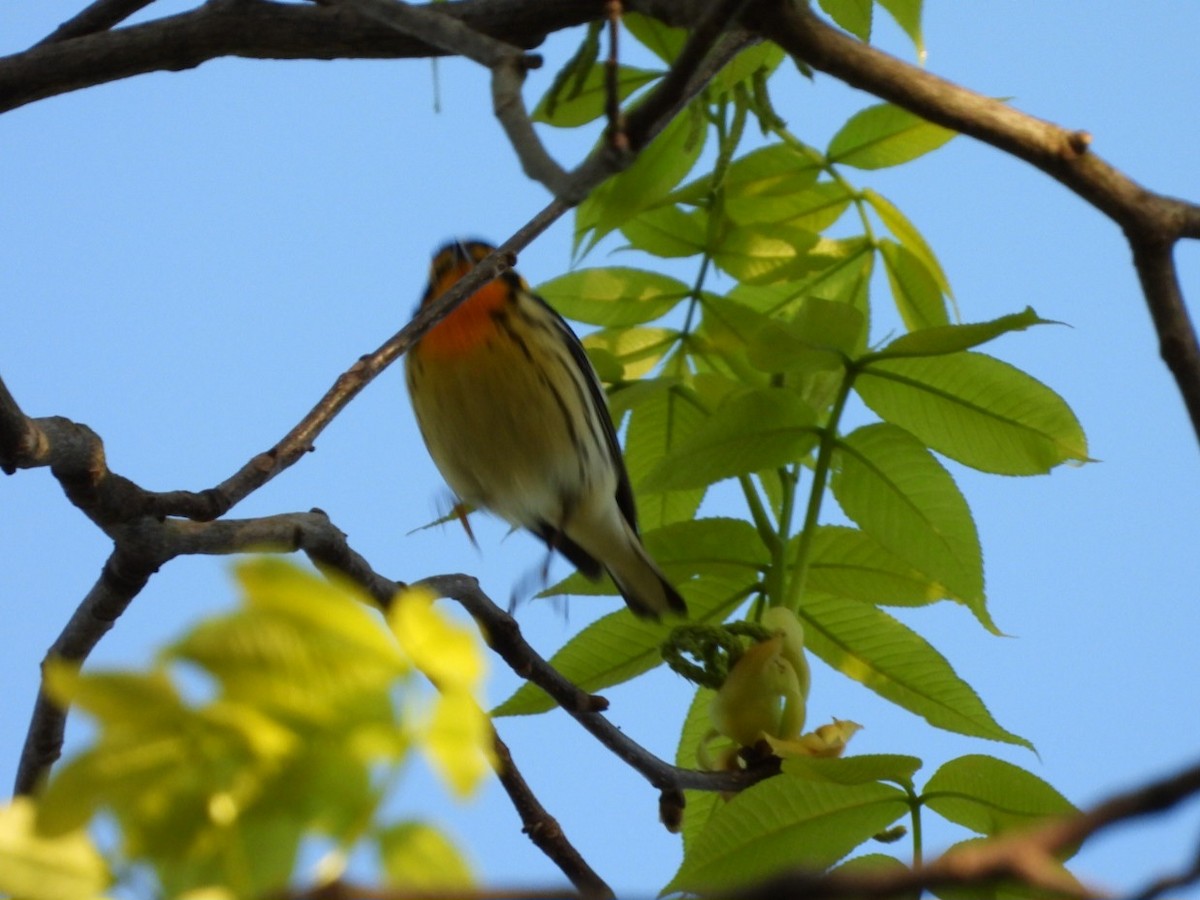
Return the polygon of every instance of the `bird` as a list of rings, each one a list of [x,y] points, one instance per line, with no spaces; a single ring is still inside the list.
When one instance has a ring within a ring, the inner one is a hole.
[[[687,616],[686,603],[641,544],[635,501],[601,382],[572,328],[510,268],[474,292],[409,348],[405,363],[407,388],[422,437],[439,472],[461,503],[487,510],[515,527],[527,529],[594,581],[607,571],[634,616],[658,621],[663,615]],[[480,240],[452,240],[433,255],[421,308],[446,292],[495,248]]]

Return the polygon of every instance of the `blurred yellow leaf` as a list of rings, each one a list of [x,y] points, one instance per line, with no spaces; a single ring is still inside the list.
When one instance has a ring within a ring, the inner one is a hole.
[[[431,764],[455,794],[463,798],[472,793],[494,765],[494,752],[492,742],[492,731],[489,718],[472,696],[461,690],[446,690],[439,694],[422,742],[422,747]]]
[[[32,900],[81,900],[99,895],[111,880],[105,863],[84,831],[79,830],[51,838],[38,833],[35,826],[36,811],[33,801],[19,796],[10,805],[0,808],[0,894]]]
[[[449,889],[470,887],[474,882],[470,866],[460,851],[442,831],[428,824],[413,821],[399,823],[384,830],[379,836],[380,856],[390,884],[416,891],[445,891]]]
[[[431,591],[412,589],[397,596],[388,613],[389,623],[404,649],[411,657],[415,665],[440,688],[446,690],[457,688],[472,691],[481,683],[485,670],[485,662],[475,630],[455,623],[433,608],[434,597]]]

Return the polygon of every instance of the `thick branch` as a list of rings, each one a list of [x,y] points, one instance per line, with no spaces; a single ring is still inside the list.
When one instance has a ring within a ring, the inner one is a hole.
[[[0,377],[0,470],[11,475],[19,469],[49,467],[72,503],[110,536],[114,528],[142,516],[158,517],[178,515],[204,519],[219,514],[214,504],[215,496],[208,492],[195,493],[186,491],[150,492],[109,470],[102,440],[89,427],[61,417],[30,418],[21,409]]]
[[[64,23],[35,46],[48,44],[110,29],[150,4],[155,0],[96,0],[93,3]]]
[[[213,0],[192,11],[120,29],[88,34],[74,39],[39,44],[27,51],[0,59],[0,112],[63,93],[155,71],[179,71],[195,67],[211,59],[230,56],[263,59],[408,58],[444,55],[444,51],[353,10],[262,0]],[[535,5],[522,0],[464,0],[460,2],[430,4],[424,9],[459,19],[473,30],[524,49],[536,46],[550,33],[595,19],[601,12],[592,0],[540,0]]]

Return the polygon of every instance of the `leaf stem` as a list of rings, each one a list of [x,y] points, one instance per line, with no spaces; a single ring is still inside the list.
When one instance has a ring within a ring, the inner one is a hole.
[[[848,366],[826,426],[821,430],[820,447],[814,470],[812,483],[802,531],[791,569],[791,578],[788,587],[786,605],[794,611],[798,611],[803,594],[809,566],[812,542],[814,538],[831,467],[833,452],[837,443],[838,426],[855,379],[856,369]]]
[[[913,868],[919,868],[923,862],[923,837],[921,811],[922,805],[922,799],[913,793],[910,786],[909,793],[910,818],[912,824]]]

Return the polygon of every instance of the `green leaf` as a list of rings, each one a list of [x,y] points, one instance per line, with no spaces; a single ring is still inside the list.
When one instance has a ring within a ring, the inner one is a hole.
[[[861,191],[863,197],[875,210],[884,224],[900,243],[921,262],[933,277],[941,291],[948,296],[953,296],[948,280],[932,249],[918,230],[906,216],[891,202],[870,188],[866,188]]]
[[[875,424],[862,427],[841,440],[835,452],[836,471],[832,481],[833,493],[846,514],[885,548],[937,581],[980,616],[984,598],[982,557],[977,533],[968,506],[952,477],[914,436],[891,424]]]
[[[1064,400],[1044,384],[1008,364],[984,354],[964,352],[937,357],[889,359],[867,365],[854,384],[863,401],[883,419],[900,426],[940,453],[981,471],[1009,475],[1042,474],[1067,461],[1088,461],[1087,442],[1081,425]]]
[[[642,534],[643,541],[650,554],[673,583],[682,584],[696,575],[716,579],[735,587],[743,587],[755,583],[770,560],[770,555],[756,529],[743,519],[712,517],[677,522]],[[612,594],[615,590],[602,582],[592,582],[577,573],[539,593],[539,597],[567,594],[599,595]]]
[[[622,225],[621,232],[630,242],[631,247],[663,258],[678,258],[698,255],[703,252],[707,244],[707,212],[703,210],[685,211],[672,203],[642,213]]]
[[[907,812],[904,792],[879,783],[849,786],[811,781],[801,778],[779,777],[751,786],[717,809],[703,831],[689,847],[681,866],[663,892],[680,891],[702,893],[746,884],[787,869],[821,869],[833,863]]]
[[[766,388],[747,391],[727,401],[661,460],[647,476],[643,484],[645,489],[652,491],[704,486],[731,476],[751,473],[796,461],[804,456],[815,443],[816,414],[796,393],[780,389]]]
[[[755,225],[731,230],[714,250],[713,261],[735,279],[752,284],[766,284],[797,279],[821,267],[821,262],[810,254],[818,242],[818,236],[810,231],[789,226]]]
[[[787,775],[846,785],[864,784],[882,781],[890,781],[911,787],[913,776],[922,765],[922,761],[916,757],[892,754],[868,754],[841,758],[793,757],[783,760],[782,771]]]
[[[681,113],[657,135],[626,170],[611,178],[590,194],[576,210],[575,241],[577,248],[589,233],[588,249],[609,233],[643,211],[657,205],[691,170],[703,148],[705,131],[694,129],[691,117]]]
[[[807,584],[813,590],[881,605],[910,606],[924,605],[946,597],[944,588],[887,550],[865,532],[849,527],[827,525],[819,527],[812,540]]]
[[[578,88],[566,87],[560,92],[551,110],[548,95],[544,96],[531,115],[532,121],[545,123],[556,127],[569,128],[581,126],[604,115],[608,96],[607,72],[605,65],[592,65]],[[661,77],[663,73],[659,70],[647,70],[619,64],[617,74],[617,94],[622,101],[639,88]]]
[[[726,200],[726,211],[732,222],[742,226],[761,224],[799,228],[819,233],[831,226],[845,211],[854,198],[843,184],[833,181],[823,181],[797,192],[776,198],[765,198],[733,196]]]
[[[81,830],[50,837],[40,833],[35,823],[36,813],[33,801],[26,797],[16,797],[6,806],[0,806],[0,894],[25,900],[83,900],[101,895],[111,881],[105,862],[85,832]]]
[[[687,40],[687,30],[668,26],[659,20],[637,13],[625,13],[622,17],[622,24],[639,42],[666,63],[672,63]]]
[[[716,92],[727,92],[740,83],[752,78],[759,73],[768,74],[774,71],[786,56],[782,48],[772,42],[764,41],[739,52],[720,71],[711,83]]]
[[[948,731],[1031,747],[1029,742],[998,725],[973,689],[960,678],[943,656],[918,634],[872,604],[815,593],[807,593],[798,612],[805,625],[806,647],[836,670],[861,683],[893,703],[925,719],[930,724]]]
[[[955,136],[957,132],[933,124],[906,110],[888,103],[883,103],[869,107],[853,115],[831,139],[826,155],[830,162],[854,166],[863,169],[872,170],[906,163],[938,148]]]
[[[967,350],[1008,333],[1025,330],[1039,324],[1055,324],[1038,316],[1031,306],[1020,313],[1009,314],[983,323],[933,326],[909,332],[891,341],[876,353],[869,354],[869,360],[943,355]]]
[[[658,273],[637,269],[616,266],[575,270],[541,285],[538,290],[542,297],[564,316],[585,323],[608,327],[622,327],[642,324],[659,318],[690,293],[690,288],[676,279]]]
[[[713,398],[707,398],[705,409],[712,409],[735,389],[753,385],[766,386],[769,382],[762,369],[750,363],[749,354],[760,332],[775,327],[774,321],[768,316],[747,305],[722,297],[704,294],[701,300],[703,314],[699,327],[694,330],[688,345],[690,360],[699,372],[723,378],[730,389],[725,391],[712,402]]]
[[[894,857],[879,853],[873,853],[854,857],[842,863],[829,871],[847,876],[882,877],[886,875],[897,875],[909,871],[905,865]],[[911,896],[912,900],[920,900],[916,895],[897,895],[898,900],[905,900],[906,896]]]
[[[626,437],[624,456],[630,480],[638,497],[639,521],[643,529],[650,530],[693,516],[705,493],[705,487],[651,494],[642,489],[645,479],[661,459],[683,443],[705,418],[703,408],[691,389],[665,379],[660,379],[639,392],[641,398],[632,411]]]
[[[458,849],[441,830],[422,822],[410,821],[393,824],[378,834],[379,854],[388,885],[401,887],[410,892],[448,892],[469,887],[475,883],[469,864]]]
[[[909,331],[947,325],[949,320],[942,292],[936,280],[922,261],[904,246],[883,238],[877,244],[883,260],[894,301],[904,323]]]
[[[851,356],[864,340],[865,321],[860,311],[849,304],[809,296],[798,308],[790,321],[772,320],[751,339],[751,360],[771,373],[820,368],[841,371],[845,359]]]
[[[925,49],[921,25],[921,19],[923,0],[876,0],[887,11],[912,41],[920,59],[924,61]]]
[[[624,327],[595,331],[582,338],[582,343],[588,352],[601,351],[621,368],[621,380],[632,381],[639,379],[653,369],[679,340],[679,332],[674,329],[651,327]]]
[[[826,262],[812,275],[805,280],[801,287],[801,294],[849,304],[859,310],[864,319],[863,338],[864,347],[869,320],[868,288],[874,265],[874,251],[868,238],[860,237],[842,240],[822,239],[814,250],[812,255],[826,258]]]
[[[763,568],[770,562],[770,554],[756,529],[745,520],[720,517],[710,517],[675,523],[644,534],[644,541],[651,555],[667,574],[680,582],[696,575],[720,576],[735,584],[749,584],[754,582]]]
[[[627,609],[621,609],[590,624],[567,642],[550,660],[551,666],[583,691],[596,692],[629,680],[661,664],[661,644],[674,626],[669,623],[657,623],[635,618]],[[723,621],[744,599],[744,592],[731,591],[719,582],[696,580],[678,585],[688,604],[690,624]],[[526,683],[491,712],[493,716],[526,715],[542,713],[556,707],[556,703],[542,689],[531,683]]]
[[[737,210],[747,214],[754,211],[781,211],[785,214],[793,208],[790,198],[811,188],[822,170],[823,159],[817,151],[806,148],[798,148],[785,144],[774,144],[754,151],[732,162],[726,171],[723,183],[727,212]],[[759,221],[775,220],[768,212]]]
[[[1042,779],[1022,768],[990,756],[974,754],[948,761],[929,779],[922,794],[924,805],[951,821],[983,835],[992,836],[1027,826],[1044,817],[1073,815],[1079,811],[1056,790]]]
[[[674,763],[682,768],[695,769],[700,767],[698,752],[702,741],[706,741],[713,730],[709,710],[716,691],[708,688],[698,687],[685,717]],[[702,832],[719,807],[726,802],[717,792],[689,790],[685,792],[684,816],[680,833],[686,854],[688,848]],[[717,738],[727,746],[731,746],[732,742],[725,738]]]
[[[865,42],[869,42],[871,34],[873,5],[872,0],[820,0],[820,5],[839,26]]]

